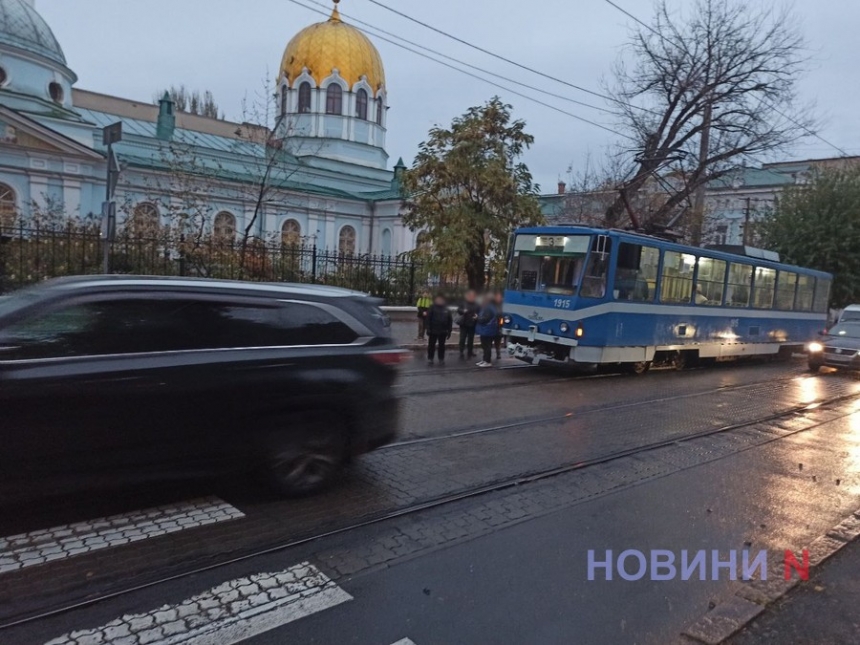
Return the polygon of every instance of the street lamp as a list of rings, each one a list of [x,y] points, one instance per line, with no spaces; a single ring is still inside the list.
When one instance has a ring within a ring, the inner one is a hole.
[[[103,145],[107,145],[107,173],[105,199],[102,209],[103,274],[108,274],[110,269],[110,246],[115,238],[116,226],[116,206],[114,198],[120,172],[119,162],[113,150],[113,144],[120,142],[122,138],[122,121],[103,128]]]

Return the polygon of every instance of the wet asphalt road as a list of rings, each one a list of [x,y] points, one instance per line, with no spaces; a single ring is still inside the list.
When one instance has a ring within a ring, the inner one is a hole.
[[[38,505],[8,507],[0,518],[0,535],[36,530],[202,496],[218,496],[245,517],[0,574],[0,599],[5,620],[160,578],[287,542],[409,509],[410,513],[280,550],[0,632],[0,643],[42,642],[74,630],[100,626],[119,616],[181,601],[227,580],[310,561],[353,599],[252,638],[254,643],[394,643],[408,637],[415,643],[671,643],[691,622],[733,592],[733,581],[587,581],[587,550],[666,550],[798,549],[860,506],[860,412],[851,396],[860,394],[860,381],[848,374],[807,375],[801,363],[738,365],[683,372],[653,372],[645,377],[565,375],[504,360],[501,369],[479,370],[449,359],[449,366],[429,368],[417,360],[404,369],[399,388],[405,404],[401,442],[360,460],[337,490],[311,500],[282,501],[242,482],[211,482],[64,498]],[[489,485],[497,490],[420,510],[414,507]],[[765,421],[787,410],[838,397],[850,397],[831,405]],[[526,483],[532,475],[579,464],[581,468]],[[522,480],[514,487],[499,487],[515,478]]]

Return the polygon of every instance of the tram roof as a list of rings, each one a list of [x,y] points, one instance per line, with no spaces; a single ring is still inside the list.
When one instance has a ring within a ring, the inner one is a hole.
[[[642,243],[647,242],[652,245],[671,250],[675,250],[693,253],[700,256],[772,268],[792,269],[796,272],[815,276],[832,278],[831,274],[821,271],[770,260],[756,258],[724,251],[686,245],[643,233],[616,229],[607,229],[583,226],[547,226],[543,227],[529,227],[516,230],[515,234],[552,235],[579,234],[604,235],[635,240]]]

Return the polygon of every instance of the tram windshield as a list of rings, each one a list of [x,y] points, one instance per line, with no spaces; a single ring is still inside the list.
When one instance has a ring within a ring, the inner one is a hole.
[[[586,261],[592,237],[587,235],[519,235],[516,239],[509,275],[509,290],[539,292],[557,295],[575,295],[579,288],[583,275],[586,271]]]

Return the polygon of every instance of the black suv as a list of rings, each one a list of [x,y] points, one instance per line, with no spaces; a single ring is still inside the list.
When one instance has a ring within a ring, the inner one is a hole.
[[[144,277],[112,276],[53,280],[0,299],[0,478],[25,484],[56,475],[112,481],[125,475],[183,476],[243,469],[264,473],[285,494],[308,494],[328,484],[348,458],[392,441],[397,429],[398,404],[392,388],[402,353],[392,344],[389,321],[372,298],[353,291],[315,286]]]

